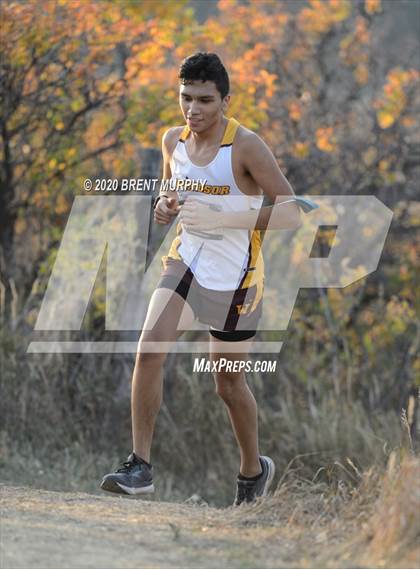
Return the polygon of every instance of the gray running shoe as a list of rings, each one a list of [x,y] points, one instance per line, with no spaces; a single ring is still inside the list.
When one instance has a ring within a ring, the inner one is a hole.
[[[153,477],[153,467],[148,465],[144,460],[131,453],[128,458],[116,472],[105,475],[100,486],[103,490],[115,493],[134,495],[154,492]]]
[[[234,505],[237,506],[244,502],[251,502],[256,498],[262,496],[266,496],[273,479],[275,472],[275,466],[273,460],[266,456],[260,456],[260,461],[262,469],[262,475],[256,480],[247,480],[237,479],[237,490]]]

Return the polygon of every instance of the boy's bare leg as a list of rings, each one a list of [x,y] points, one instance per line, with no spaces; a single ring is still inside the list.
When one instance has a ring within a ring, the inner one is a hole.
[[[185,329],[189,329],[194,319],[194,315],[190,306],[176,293],[168,289],[160,288],[155,291],[150,302],[142,334],[139,341],[135,365],[133,373],[131,402],[133,449],[134,453],[150,463],[150,452],[156,418],[162,402],[163,376],[163,366],[168,352],[172,343],[182,334]],[[150,345],[158,346],[162,342],[162,351],[154,352],[149,352]],[[150,343],[147,348],[146,343]]]
[[[241,460],[240,472],[243,476],[250,477],[258,475],[261,471],[261,465],[259,459],[257,403],[246,381],[245,372],[222,371],[214,373],[217,394],[221,397],[225,404],[229,415],[234,433],[239,447]],[[229,353],[225,351],[229,349],[229,342],[219,340],[210,335],[210,353],[212,361],[218,361],[221,357],[229,361],[246,360],[252,340],[247,340],[240,342],[231,343],[237,348],[239,344],[243,345],[243,351],[235,353]]]

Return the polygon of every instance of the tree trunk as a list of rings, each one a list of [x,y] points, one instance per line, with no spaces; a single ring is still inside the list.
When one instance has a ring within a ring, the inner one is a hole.
[[[10,141],[6,125],[3,123],[1,127],[3,147],[3,159],[1,167],[0,182],[0,289],[0,314],[3,322],[8,322],[13,315],[13,308],[14,288],[13,281],[15,265],[14,250],[14,240],[15,224],[17,216],[15,211],[11,208],[14,196],[13,169],[11,162]]]

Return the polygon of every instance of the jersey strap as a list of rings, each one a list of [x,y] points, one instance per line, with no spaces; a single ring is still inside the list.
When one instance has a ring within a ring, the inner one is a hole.
[[[183,129],[180,135],[179,140],[181,142],[185,142],[189,134],[190,130],[188,126],[186,124]]]
[[[225,133],[220,146],[221,147],[231,146],[233,143],[234,138],[237,130],[240,125],[238,121],[234,118],[230,118],[228,124],[226,128]]]
[[[227,125],[220,147],[224,147],[231,146],[233,142],[237,130],[240,124],[236,119],[230,118]],[[190,128],[186,125],[183,129],[179,137],[179,141],[184,143],[188,137],[190,133]]]

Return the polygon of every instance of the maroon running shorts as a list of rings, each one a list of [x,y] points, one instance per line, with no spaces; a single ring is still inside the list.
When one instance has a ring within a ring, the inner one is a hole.
[[[257,294],[257,286],[231,291],[220,291],[205,288],[199,284],[190,268],[183,261],[166,257],[163,263],[163,269],[157,288],[165,288],[175,291],[189,304],[199,321],[210,326],[210,334],[218,339],[228,341],[238,341],[252,338],[256,333],[257,326],[262,314],[262,296],[254,307]]]

